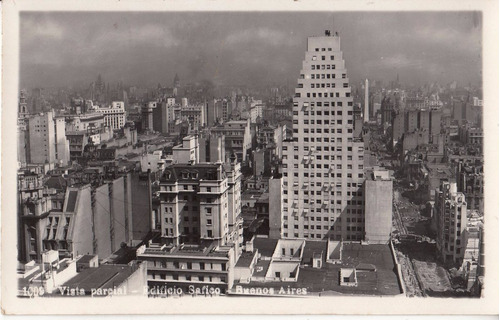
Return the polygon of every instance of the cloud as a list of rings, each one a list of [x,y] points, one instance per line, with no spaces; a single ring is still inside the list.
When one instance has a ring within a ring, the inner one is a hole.
[[[170,29],[164,26],[153,24],[147,24],[140,26],[131,27],[126,25],[122,26],[115,23],[112,28],[110,28],[106,31],[102,32],[94,39],[92,41],[96,46],[109,45],[117,45],[121,46],[129,44],[140,45],[148,44],[148,45],[156,47],[171,47],[179,45],[179,41],[173,34]]]
[[[251,42],[258,41],[262,43],[278,46],[287,45],[293,45],[294,43],[290,35],[284,32],[267,28],[260,27],[258,28],[241,30],[229,35],[226,37],[224,42],[230,44],[238,44]]]
[[[453,48],[457,51],[468,53],[475,53],[480,52],[482,44],[481,41],[481,33],[480,29],[460,30],[453,28],[445,27],[447,28],[433,28],[430,26],[424,26],[415,30],[415,36],[419,40],[430,45],[449,48]]]
[[[21,23],[22,37],[28,38],[27,40],[31,39],[44,38],[48,39],[59,40],[63,39],[65,34],[63,26],[59,25],[56,21],[52,20],[48,20],[43,18],[39,19],[21,19]]]

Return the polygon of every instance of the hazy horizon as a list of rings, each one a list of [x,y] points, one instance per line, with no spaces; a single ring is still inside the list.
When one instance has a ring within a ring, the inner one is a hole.
[[[346,65],[351,82],[366,78],[393,81],[398,73],[401,83],[421,84],[425,82],[452,82],[480,84],[482,75],[482,13],[472,12],[225,12],[149,12],[133,13],[103,12],[22,12],[20,16],[20,87],[57,87],[94,81],[99,73],[109,82],[122,81],[127,84],[150,86],[159,83],[170,86],[176,72],[184,83],[207,79],[218,85],[248,85],[272,83],[296,83],[306,47],[307,36],[320,35],[327,29],[339,32]]]

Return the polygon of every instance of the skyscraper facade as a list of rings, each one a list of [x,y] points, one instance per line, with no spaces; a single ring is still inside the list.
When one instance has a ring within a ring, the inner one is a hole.
[[[299,77],[293,104],[293,139],[284,143],[283,148],[282,188],[272,188],[273,193],[281,189],[282,195],[270,195],[271,197],[282,198],[281,207],[273,212],[270,218],[272,235],[284,238],[292,238],[361,240],[364,236],[363,184],[364,180],[363,165],[364,146],[362,141],[354,138],[353,129],[354,120],[353,109],[353,100],[338,36],[326,31],[324,36],[309,37],[306,51]]]

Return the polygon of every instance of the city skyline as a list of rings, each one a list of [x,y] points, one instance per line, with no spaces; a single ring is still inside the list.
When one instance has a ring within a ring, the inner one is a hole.
[[[210,80],[217,85],[241,85],[279,83],[295,84],[298,71],[294,66],[301,62],[306,37],[329,29],[340,34],[345,55],[350,57],[346,64],[353,82],[361,81],[365,78],[391,80],[398,75],[402,83],[448,82],[457,81],[460,85],[481,84],[482,46],[481,42],[482,22],[481,13],[472,12],[422,12],[412,13],[390,12],[283,13],[279,12],[255,13],[185,13],[115,13],[33,12],[21,14],[20,33],[20,87],[58,86],[87,83],[94,80],[97,73],[102,73],[109,82],[121,81],[133,85],[143,84],[149,86],[159,83],[169,85],[176,73],[186,81]]]
[[[24,11],[19,11],[19,46],[13,66],[19,74],[12,84],[17,89],[16,192],[8,188],[5,199],[16,198],[15,206],[6,202],[16,221],[17,276],[12,283],[16,298],[79,296],[127,296],[141,298],[289,296],[323,299],[328,296],[422,298],[461,298],[461,302],[490,300],[496,279],[489,276],[498,257],[491,250],[497,233],[491,223],[490,183],[493,173],[487,160],[492,130],[486,123],[498,103],[490,96],[491,78],[491,20],[489,11],[382,11],[368,2],[369,11],[177,11],[162,12],[144,11]]]

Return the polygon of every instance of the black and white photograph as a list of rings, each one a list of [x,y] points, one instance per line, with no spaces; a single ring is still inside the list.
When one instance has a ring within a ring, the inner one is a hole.
[[[312,302],[322,305],[321,309],[287,309],[286,313],[357,313],[355,299],[376,298],[388,309],[372,309],[389,314],[396,303],[412,304],[417,314],[420,304],[456,303],[457,309],[442,309],[442,313],[498,313],[498,304],[480,309],[483,302],[498,298],[498,61],[487,64],[485,47],[497,44],[487,55],[498,59],[498,42],[484,33],[491,16],[482,9],[437,10],[337,10],[331,5],[322,10],[224,10],[73,10],[65,5],[64,10],[19,10],[16,15],[18,34],[12,77],[4,75],[3,106],[12,116],[2,116],[2,261],[9,260],[15,271],[3,265],[3,295],[17,307],[3,306],[7,313],[23,313],[23,305],[65,302],[61,310],[33,309],[28,313],[63,313],[65,304],[119,304],[120,299],[137,302],[137,313],[156,313],[149,304],[218,303],[229,305],[244,302],[246,313],[252,313],[252,303],[286,306]],[[350,300],[350,310],[334,303]]]

